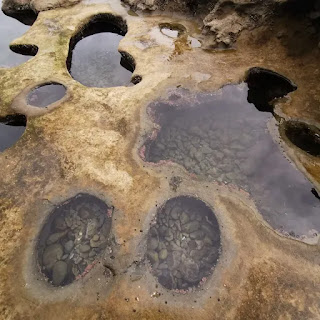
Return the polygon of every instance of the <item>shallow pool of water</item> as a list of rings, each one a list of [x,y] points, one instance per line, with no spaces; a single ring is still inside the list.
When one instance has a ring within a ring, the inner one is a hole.
[[[69,56],[69,69],[72,77],[84,85],[90,87],[112,87],[129,85],[133,70],[133,66],[129,64],[127,60],[118,52],[119,43],[124,36],[124,32],[119,28],[103,21],[99,21],[88,26],[80,40],[76,40],[75,46]]]
[[[106,205],[103,201],[89,194],[78,194],[78,195],[57,206],[50,215],[40,234],[38,245],[38,262],[42,272],[54,286],[61,286],[69,284],[84,275],[97,258],[103,253],[108,243],[108,239],[111,228],[111,217],[112,209]]]
[[[16,66],[24,62],[25,62],[31,58],[31,56],[24,55],[15,53],[11,50],[9,46],[11,42],[17,38],[21,37],[29,28],[29,26],[22,23],[17,20],[6,15],[0,9],[0,53],[1,51],[0,58],[0,67],[11,67]],[[2,1],[0,0],[0,5],[2,8]]]
[[[312,229],[320,230],[320,202],[312,192],[313,186],[295,166],[287,160],[279,146],[272,138],[267,127],[267,122],[273,118],[271,113],[261,112],[252,104],[248,102],[248,87],[245,83],[240,85],[228,85],[215,94],[203,94],[193,95],[183,92],[173,94],[168,100],[154,103],[148,109],[149,115],[162,127],[155,139],[146,142],[145,157],[147,161],[156,163],[166,160],[174,161],[204,180],[210,181],[215,180],[223,183],[236,185],[249,192],[263,216],[273,227],[289,233],[293,236],[309,235]]]
[[[61,99],[65,96],[66,90],[66,89],[63,85],[55,83],[51,83],[53,84],[48,84],[40,86],[32,90],[29,94],[27,98],[27,101],[30,105],[38,107],[46,107],[55,102]]]
[[[18,116],[8,116],[4,118],[0,118],[0,152],[1,152],[15,144],[23,134],[25,130],[26,123],[26,119],[24,116],[20,115]]]
[[[156,218],[153,222],[148,235],[147,248],[147,257],[152,266],[152,272],[157,278],[160,284],[168,289],[185,290],[196,287],[209,276],[219,257],[221,244],[220,241],[220,232],[217,220],[212,210],[203,202],[199,199],[185,196],[169,199],[158,211]]]

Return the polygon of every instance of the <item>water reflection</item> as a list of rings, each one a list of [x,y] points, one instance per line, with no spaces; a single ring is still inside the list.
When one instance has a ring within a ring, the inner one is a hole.
[[[29,26],[25,25],[17,20],[8,16],[4,14],[2,10],[0,10],[0,53],[1,51],[0,58],[0,67],[11,67],[16,66],[30,59],[32,57],[27,55],[17,54],[10,50],[9,44],[15,39],[21,37],[29,28]],[[0,6],[2,6],[2,1],[0,0]],[[30,19],[28,22],[31,23]]]
[[[53,83],[49,84],[43,85],[37,88],[36,88],[30,92],[27,99],[29,104],[33,106],[40,107],[46,107],[51,104],[61,99],[65,96],[66,90],[66,89],[63,85],[56,83]]]
[[[25,130],[26,122],[26,118],[22,115],[17,115],[13,116],[9,116],[2,118],[0,118],[0,152],[1,152],[10,147],[17,142],[17,140],[21,137]]]
[[[126,32],[116,25],[108,22],[109,17],[105,17],[101,16],[93,20],[76,38],[71,41],[70,53],[68,59],[68,67],[73,78],[86,86],[93,87],[110,87],[126,85],[130,83],[131,78],[134,68],[131,62],[118,52],[119,43]]]
[[[189,102],[175,93],[166,103],[159,102],[152,105],[149,109],[150,114],[162,126],[155,140],[151,140],[146,143],[145,157],[147,161],[156,162],[163,160],[171,160],[180,164],[189,171],[207,180],[216,180],[221,182],[235,184],[249,192],[252,196],[264,218],[275,228],[285,231],[294,236],[307,234],[311,229],[320,230],[320,202],[311,191],[312,185],[284,156],[280,148],[273,140],[267,129],[267,123],[272,117],[271,113],[259,112],[254,105],[247,102],[248,88],[246,84],[226,86],[216,94],[204,94],[188,98]]]

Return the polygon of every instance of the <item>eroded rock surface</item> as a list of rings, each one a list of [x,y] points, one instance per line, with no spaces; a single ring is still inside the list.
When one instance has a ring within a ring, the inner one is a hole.
[[[82,0],[3,0],[2,10],[8,15],[12,16],[27,15],[32,15],[32,12],[37,13],[43,11],[50,10],[55,8],[68,7],[77,4]]]

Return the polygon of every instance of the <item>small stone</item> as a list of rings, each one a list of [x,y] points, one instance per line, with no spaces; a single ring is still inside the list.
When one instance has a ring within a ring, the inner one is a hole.
[[[151,237],[148,243],[148,249],[153,250],[157,249],[158,247],[159,242],[158,241],[156,238],[152,237],[152,239]]]
[[[192,221],[188,223],[184,225],[183,225],[182,229],[184,230],[182,231],[189,233],[189,234],[195,232],[193,231],[197,231],[199,229],[200,223],[197,221]]]
[[[183,212],[180,216],[180,221],[182,225],[188,222],[189,220],[189,215],[185,212]]]
[[[99,238],[99,234],[98,236],[97,234],[93,236],[92,239],[94,241],[98,241],[100,237]]]
[[[61,285],[63,282],[67,274],[67,263],[63,261],[59,261],[54,264],[52,274],[52,283],[57,286]]]
[[[169,241],[169,242],[173,240],[174,239],[173,232],[169,229],[168,228],[165,236],[165,240]]]
[[[65,222],[64,218],[60,217],[57,217],[54,221],[54,226],[56,230],[63,231],[67,228],[67,226]]]
[[[89,251],[90,251],[91,247],[88,245],[80,245],[79,250],[81,253],[85,253]]]
[[[70,253],[72,250],[74,246],[74,241],[70,240],[66,242],[64,246],[65,252]]]
[[[179,219],[180,213],[181,213],[181,209],[179,208],[180,207],[174,206],[171,211],[170,213],[171,217],[175,220]]]
[[[159,253],[159,257],[161,260],[165,260],[167,258],[168,254],[168,253],[167,249],[162,249]]]
[[[158,253],[154,251],[149,251],[148,250],[147,255],[151,263],[153,264],[159,261]]]
[[[62,256],[61,260],[66,260],[68,258],[69,254],[66,254]]]
[[[190,250],[195,250],[197,248],[197,244],[196,241],[193,240],[188,243],[188,248],[189,246]]]
[[[72,267],[72,273],[73,273],[76,278],[80,273],[77,266],[74,264]]]
[[[89,256],[89,252],[84,252],[86,253],[80,253],[80,255],[83,259],[87,259]]]
[[[54,233],[49,236],[46,242],[47,245],[50,245],[56,242],[66,235],[67,233],[67,231],[63,231],[65,232]]]
[[[191,233],[190,234],[190,238],[192,239],[201,240],[205,237],[205,233],[201,230],[196,230],[198,231],[195,231]]]
[[[65,219],[65,222],[67,226],[68,227],[70,228],[73,224],[74,222],[73,217],[70,215],[66,215],[64,219]]]
[[[82,262],[80,261],[84,260],[79,256],[75,256],[73,260],[75,264],[78,264]]]
[[[45,269],[51,270],[53,266],[56,262],[62,258],[63,254],[63,249],[61,245],[59,244],[54,244],[49,246],[44,250],[43,257],[43,265],[47,268]]]
[[[83,219],[88,219],[90,217],[90,213],[87,208],[83,207],[79,209],[79,211],[78,215]]]
[[[90,251],[89,254],[90,259],[91,258],[97,255],[96,254],[94,251]]]

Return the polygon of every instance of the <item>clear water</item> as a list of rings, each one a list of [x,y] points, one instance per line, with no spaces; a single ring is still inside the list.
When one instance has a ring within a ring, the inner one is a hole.
[[[148,235],[147,248],[147,257],[152,266],[152,272],[157,278],[160,284],[168,289],[181,290],[188,290],[189,288],[196,287],[209,276],[219,257],[221,244],[220,241],[220,232],[217,220],[213,212],[205,203],[198,199],[190,197],[182,196],[168,200],[158,211],[156,218],[153,222]]]
[[[107,87],[124,86],[130,84],[132,74],[132,70],[128,70],[128,66],[124,64],[122,57],[118,50],[119,43],[124,36],[115,33],[107,32],[101,32],[84,38],[78,42],[73,50],[70,72],[73,78],[88,87]]]
[[[69,284],[84,274],[89,266],[100,256],[107,246],[109,239],[108,239],[111,228],[111,219],[112,209],[107,206],[103,201],[89,194],[78,194],[55,208],[49,217],[40,234],[38,245],[38,259],[41,270],[51,283],[55,286],[61,286]]]
[[[215,94],[200,94],[195,96],[182,91],[171,95],[168,100],[155,103],[149,107],[149,114],[162,127],[155,139],[146,142],[145,157],[147,161],[157,163],[164,160],[176,162],[204,180],[210,181],[215,180],[223,183],[235,185],[249,192],[263,216],[273,227],[295,236],[310,235],[311,229],[320,230],[320,202],[312,192],[313,186],[296,167],[291,164],[283,154],[278,144],[274,142],[267,128],[267,123],[272,117],[271,113],[261,112],[252,104],[247,102],[248,94],[248,87],[245,83],[240,85],[228,85]]]
[[[55,102],[61,99],[65,96],[66,90],[66,89],[63,85],[59,84],[48,84],[39,87],[31,91],[27,99],[29,104],[33,106],[40,107],[46,107]]]
[[[25,25],[17,20],[13,18],[6,16],[0,9],[0,53],[1,51],[0,58],[0,67],[11,67],[16,66],[24,62],[25,62],[31,58],[31,56],[27,56],[15,53],[9,49],[9,45],[13,40],[22,36],[29,28],[29,26]],[[2,1],[0,0],[0,6],[2,6]]]
[[[22,116],[14,116],[16,117],[12,117],[0,118],[0,152],[2,152],[16,143],[23,134],[25,130],[26,123],[26,119]]]

